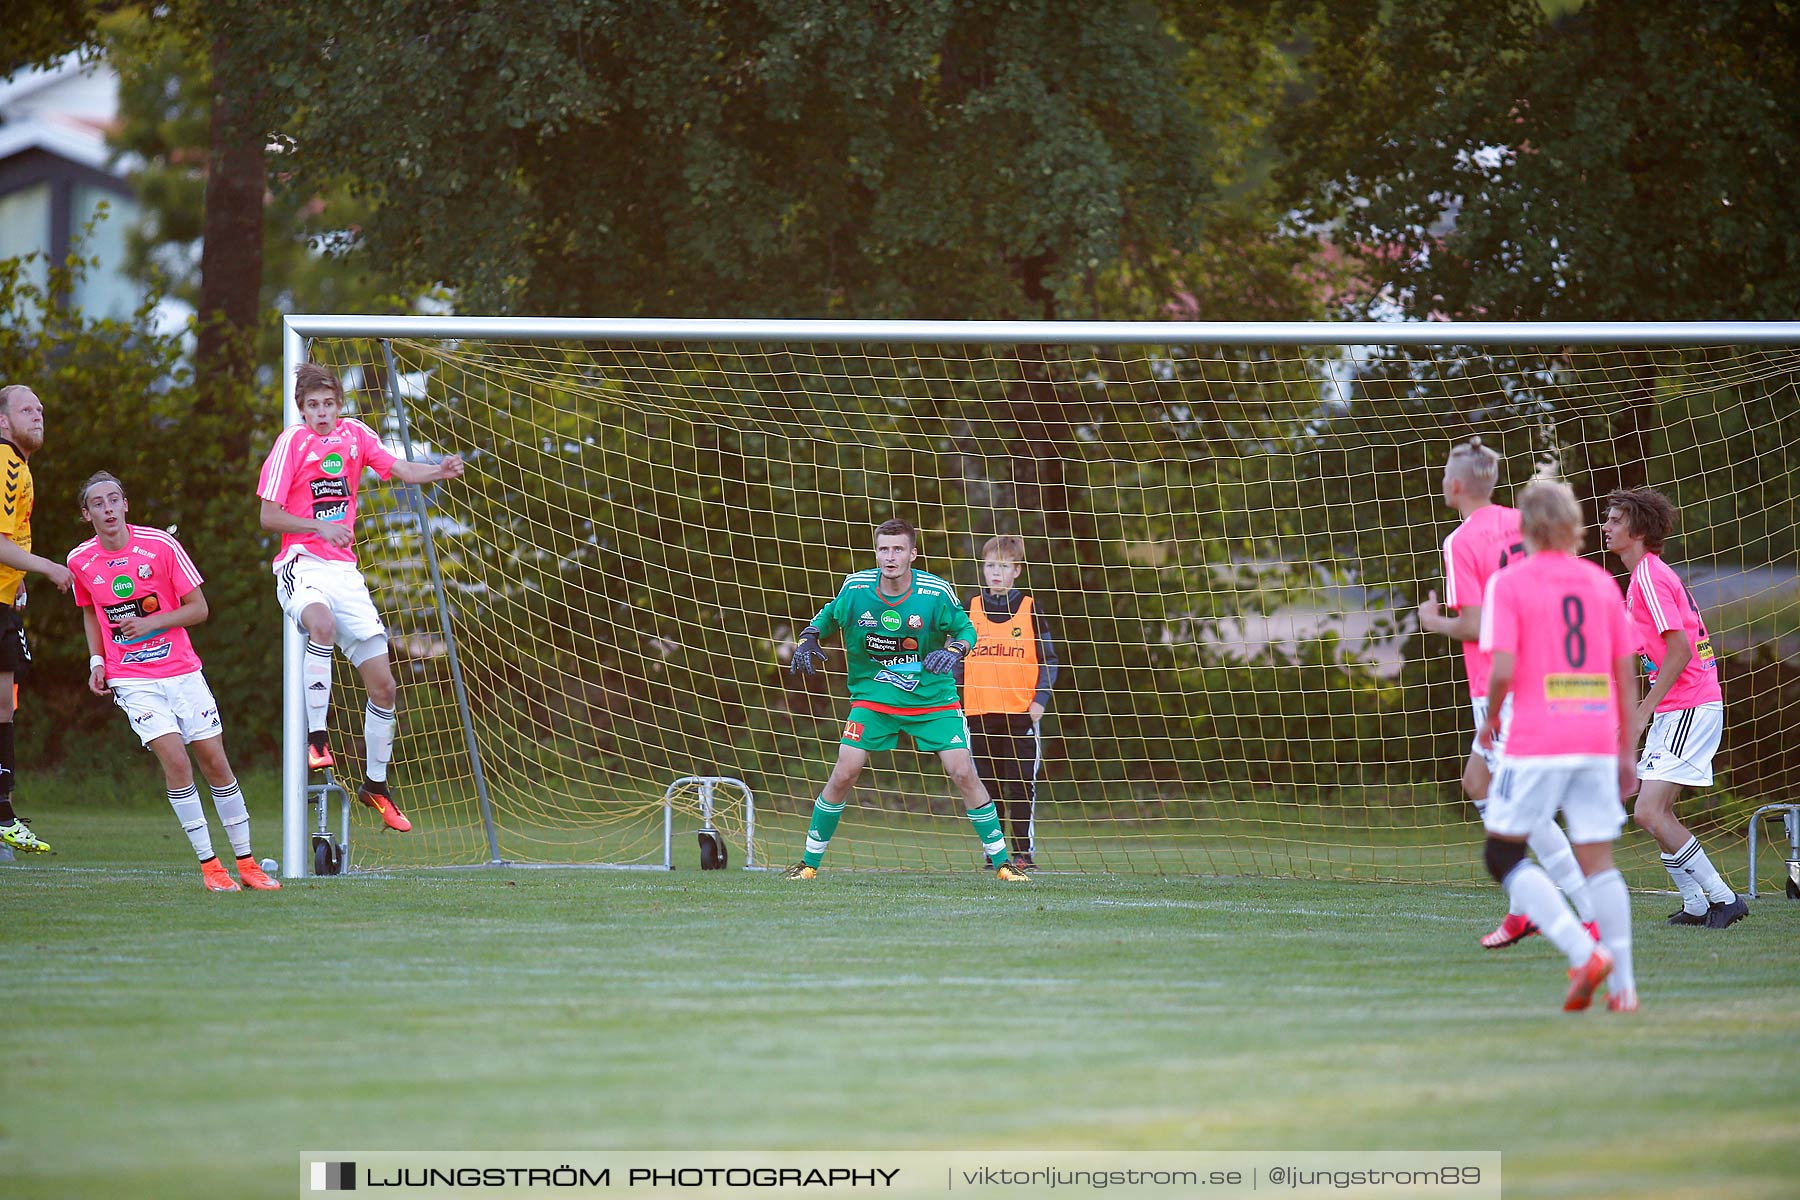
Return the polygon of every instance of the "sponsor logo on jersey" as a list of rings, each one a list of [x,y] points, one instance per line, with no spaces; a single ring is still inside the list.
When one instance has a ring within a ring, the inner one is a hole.
[[[1611,700],[1610,677],[1602,674],[1584,673],[1550,673],[1544,677],[1544,695],[1553,712],[1568,713],[1573,712],[1594,713],[1608,710]]]
[[[912,614],[907,617],[906,622],[907,628],[914,630],[920,630],[923,626],[923,619],[921,615],[917,614]]]
[[[920,647],[917,639],[909,637],[901,641],[900,646],[902,650],[915,651]]]
[[[889,684],[909,693],[915,691],[920,682],[920,677],[916,675],[904,675],[888,668],[883,668],[875,674],[874,681]]]
[[[127,566],[130,561],[128,556],[109,560],[105,563],[105,567],[110,568],[115,568]]]
[[[319,479],[311,481],[310,486],[312,497],[315,501],[334,499],[346,499],[350,493],[345,479]]]
[[[970,656],[991,657],[1014,659],[1022,659],[1028,656],[1023,646],[1003,646],[990,643],[981,643],[970,652]]]
[[[167,658],[172,653],[172,645],[166,640],[160,644],[129,651],[122,656],[122,664],[131,665],[153,662]]]
[[[847,721],[844,730],[841,740],[855,742],[860,741],[864,732],[864,727],[862,723],[854,721]],[[809,836],[816,838],[818,836],[816,831],[809,831]]]
[[[141,580],[150,580],[152,573],[152,567],[148,564],[141,564],[137,569],[137,577]]]
[[[877,624],[876,619],[872,613],[865,611],[857,619],[856,623],[859,628],[874,628]]]
[[[341,454],[333,452],[320,461],[320,468],[332,476],[341,475],[344,469],[344,460]]]
[[[115,596],[122,598],[131,596],[135,589],[135,583],[128,575],[119,575],[112,580],[111,590]]]
[[[317,503],[314,507],[314,519],[332,522],[344,522],[347,518],[347,501],[337,501],[325,503]]]
[[[91,585],[96,587],[104,585],[105,581],[104,576],[100,574],[95,574],[92,578]]]
[[[865,648],[871,654],[895,654],[901,649],[899,638],[877,634],[870,634],[865,637]]]
[[[882,628],[890,632],[897,632],[901,627],[902,619],[899,613],[893,610],[887,610],[880,615],[880,624]]]

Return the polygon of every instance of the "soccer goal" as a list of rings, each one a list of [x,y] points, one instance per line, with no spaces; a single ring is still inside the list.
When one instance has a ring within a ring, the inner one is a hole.
[[[1441,469],[1452,445],[1476,435],[1503,455],[1498,502],[1542,471],[1568,479],[1585,502],[1596,556],[1601,499],[1616,486],[1655,485],[1680,507],[1667,551],[1707,617],[1724,684],[1728,720],[1718,784],[1683,809],[1704,827],[1739,832],[1749,811],[1800,792],[1800,597],[1796,492],[1800,487],[1800,324],[1658,325],[941,323],[298,317],[286,320],[287,374],[309,359],[340,372],[354,410],[404,456],[465,455],[468,474],[451,484],[366,486],[357,536],[361,563],[389,629],[401,700],[392,781],[415,830],[391,835],[364,809],[353,813],[349,869],[509,863],[698,868],[695,834],[710,820],[735,866],[794,862],[849,710],[839,641],[827,670],[809,679],[786,671],[795,637],[849,573],[872,565],[872,527],[897,515],[921,529],[919,566],[973,595],[985,539],[1015,532],[1027,545],[1023,587],[1047,619],[1061,670],[1045,715],[1033,826],[1039,868],[1072,872],[1261,874],[1463,883],[1481,879],[1479,824],[1457,785],[1472,723],[1456,646],[1417,628],[1416,605],[1442,582],[1441,542],[1459,518],[1441,502]],[[980,852],[938,762],[905,746],[873,760],[831,846],[831,869],[970,869]],[[297,630],[288,630],[284,870],[307,870],[308,808]],[[362,696],[340,660],[334,719],[342,769],[356,777]],[[1628,879],[1658,880],[1654,847],[1640,834],[1622,844]],[[741,780],[749,804],[672,785],[681,779]]]

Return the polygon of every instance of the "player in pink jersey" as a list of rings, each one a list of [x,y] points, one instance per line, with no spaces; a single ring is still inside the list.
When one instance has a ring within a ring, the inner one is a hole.
[[[1630,573],[1626,600],[1652,687],[1638,710],[1649,731],[1638,769],[1642,786],[1633,811],[1634,820],[1657,840],[1663,864],[1682,895],[1683,908],[1669,916],[1670,924],[1724,928],[1748,914],[1747,905],[1725,882],[1693,835],[1677,818],[1673,809],[1684,787],[1708,787],[1713,781],[1712,761],[1723,736],[1723,706],[1715,659],[1703,618],[1677,574],[1659,556],[1677,515],[1673,504],[1652,488],[1618,490],[1609,495],[1603,532],[1607,548],[1618,555]]]
[[[181,545],[162,529],[127,524],[128,501],[122,483],[108,472],[98,472],[87,480],[81,492],[82,515],[96,534],[73,549],[67,559],[76,603],[81,606],[90,658],[89,689],[98,696],[111,696],[163,769],[168,798],[200,862],[204,887],[221,892],[241,890],[217,858],[193,774],[189,748],[210,786],[213,802],[233,848],[241,886],[255,890],[278,890],[280,885],[263,871],[251,851],[248,814],[242,794],[224,750],[220,715],[187,630],[208,618],[209,608],[201,589],[202,577]]]
[[[1621,799],[1636,789],[1634,750],[1638,733],[1635,653],[1629,622],[1616,586],[1602,569],[1576,557],[1582,542],[1579,506],[1567,484],[1541,479],[1524,488],[1518,505],[1529,557],[1490,578],[1483,607],[1481,646],[1492,655],[1488,699],[1496,706],[1511,695],[1515,706],[1505,749],[1484,816],[1487,867],[1513,900],[1568,958],[1570,983],[1564,1010],[1585,1009],[1602,981],[1613,978],[1609,1009],[1635,1012],[1637,1003],[1631,951],[1631,911],[1628,891],[1612,860],[1611,844],[1625,824]],[[1602,939],[1597,947],[1542,868],[1526,860],[1526,837],[1561,811]],[[1492,708],[1478,740],[1489,745],[1500,730],[1500,713]]]
[[[308,765],[317,771],[334,765],[327,738],[333,644],[337,645],[361,675],[368,697],[365,712],[366,777],[357,798],[377,811],[388,828],[406,833],[412,826],[390,795],[386,774],[392,753],[397,689],[389,660],[386,631],[355,562],[354,535],[357,496],[364,468],[412,485],[457,478],[464,472],[461,456],[451,455],[436,464],[416,463],[394,457],[363,422],[343,417],[343,387],[336,375],[314,363],[297,370],[294,397],[303,422],[283,431],[263,464],[257,489],[263,528],[283,535],[282,548],[274,562],[282,611],[309,635],[302,668],[309,736]]]
[[[1434,591],[1419,608],[1420,628],[1461,641],[1476,731],[1486,723],[1489,709],[1488,678],[1491,657],[1479,646],[1483,598],[1488,580],[1501,568],[1526,556],[1516,510],[1491,502],[1498,476],[1500,456],[1476,438],[1453,449],[1444,469],[1443,501],[1464,519],[1444,540],[1445,594],[1441,607]],[[1529,845],[1544,868],[1575,904],[1585,923],[1593,920],[1585,898],[1585,881],[1563,829],[1553,820],[1531,834]],[[1462,778],[1463,788],[1479,812],[1484,812],[1493,773],[1503,752],[1512,707],[1502,704],[1496,744],[1486,750],[1472,743]],[[1538,932],[1522,910],[1509,911],[1499,926],[1479,939],[1482,946],[1493,950],[1510,946]]]

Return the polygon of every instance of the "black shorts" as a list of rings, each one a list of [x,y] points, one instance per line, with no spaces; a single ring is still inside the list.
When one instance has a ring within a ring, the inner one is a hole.
[[[30,666],[31,656],[25,633],[22,614],[19,609],[10,604],[0,604],[0,673],[12,673],[16,680],[23,678]]]

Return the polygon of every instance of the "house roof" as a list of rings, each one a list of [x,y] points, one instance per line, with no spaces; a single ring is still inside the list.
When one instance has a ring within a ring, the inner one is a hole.
[[[49,67],[23,71],[0,83],[0,162],[33,148],[110,175],[118,173],[111,168],[112,153],[105,136],[108,124],[116,118],[117,95],[115,75],[105,63],[93,60],[83,61],[78,53],[68,55]]]

